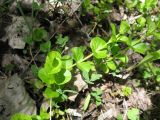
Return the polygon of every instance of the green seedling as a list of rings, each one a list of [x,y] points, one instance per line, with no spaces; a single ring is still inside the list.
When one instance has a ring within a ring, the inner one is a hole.
[[[125,87],[122,87],[122,92],[123,96],[126,96],[127,97],[132,94],[132,88],[127,86],[123,86]]]
[[[67,43],[69,39],[69,37],[68,36],[64,36],[63,38],[62,34],[58,34],[56,37],[56,40],[57,38],[56,44],[63,48]]]
[[[91,92],[91,96],[95,99],[96,105],[97,106],[101,105],[102,103],[102,97],[101,99],[102,94],[102,90],[97,88],[98,89],[96,89]]]
[[[139,116],[140,112],[139,114],[139,109],[135,108],[132,108],[128,110],[127,115],[128,119],[131,120],[139,120]]]

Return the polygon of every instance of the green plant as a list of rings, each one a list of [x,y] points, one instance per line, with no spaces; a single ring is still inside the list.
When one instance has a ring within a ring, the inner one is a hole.
[[[14,114],[11,118],[11,120],[23,120],[21,119],[26,120],[32,120],[31,116],[29,115],[28,115],[21,113],[18,113]]]
[[[102,96],[102,90],[97,88],[98,89],[96,89],[91,92],[91,96],[93,96],[96,102],[96,106],[97,106],[101,105],[102,101],[101,94]]]
[[[128,119],[131,120],[139,120],[139,116],[140,112],[139,114],[139,109],[135,108],[132,108],[128,110],[127,115]]]
[[[144,0],[146,1],[138,0],[133,0],[135,1],[130,0],[126,0],[125,2],[127,7],[129,8],[127,9],[133,10],[134,8],[139,9],[137,10],[143,13],[148,13],[146,12],[151,11],[151,9],[155,8],[157,4],[158,0]]]
[[[62,34],[58,34],[56,37],[57,40],[56,43],[57,44],[61,47],[63,48],[65,46],[69,39],[68,36],[64,36],[63,38]]]
[[[132,90],[132,88],[127,86],[123,86],[122,88],[122,92],[123,96],[127,96],[127,98],[130,94],[131,96]]]
[[[96,18],[96,22],[97,20],[98,22],[108,16],[109,13],[111,9],[111,4],[115,1],[113,0],[100,0],[99,2],[95,2],[91,0],[84,0],[82,6],[83,13],[87,13],[95,15],[96,16],[95,20]]]

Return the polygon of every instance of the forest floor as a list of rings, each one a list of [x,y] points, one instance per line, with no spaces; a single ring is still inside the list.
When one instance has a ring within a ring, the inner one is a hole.
[[[77,0],[78,1],[72,3],[56,4],[48,3],[42,8],[35,7],[35,11],[33,13],[32,3],[24,0],[19,8],[15,1],[6,3],[0,1],[0,120],[9,120],[14,113],[20,112],[28,114],[39,114],[42,107],[48,111],[50,107],[49,100],[44,97],[43,92],[46,87],[36,75],[36,68],[40,68],[45,62],[47,52],[39,47],[42,42],[37,41],[31,44],[24,41],[24,38],[29,34],[29,30],[27,24],[31,24],[32,28],[42,28],[46,30],[49,37],[48,37],[51,43],[51,50],[63,51],[60,54],[71,54],[69,50],[74,47],[85,46],[89,46],[90,40],[96,36],[109,38],[112,34],[110,24],[113,22],[118,29],[122,21],[126,19],[132,21],[140,14],[127,11],[126,6],[123,4],[118,5],[115,3],[112,4],[107,16],[99,21],[93,13],[84,14],[82,8],[82,2]],[[103,73],[101,80],[96,81],[92,84],[87,83],[79,70],[75,69],[72,75],[74,80],[65,85],[68,90],[76,90],[77,93],[67,94],[68,99],[58,104],[59,106],[54,111],[58,116],[54,115],[53,119],[81,120],[115,120],[113,119],[124,120],[131,119],[128,115],[130,110],[133,116],[135,116],[134,112],[138,109],[138,115],[140,120],[160,120],[160,98],[159,85],[151,80],[147,80],[144,78],[143,69],[136,68],[130,71],[125,71],[128,67],[138,63],[143,59],[144,55],[134,52],[131,53],[127,52],[129,60],[127,66],[122,71],[117,74],[113,72]],[[84,105],[86,101],[87,95],[95,92],[100,99],[100,105],[97,105],[96,97],[92,96],[86,110],[84,110]],[[61,113],[55,111],[58,109],[65,113],[61,115]],[[119,44],[122,49],[126,47],[124,44]],[[159,61],[156,61],[156,66],[159,66]],[[98,96],[98,90],[103,91]],[[136,117],[132,119],[137,120]],[[26,20],[24,18],[25,15]],[[28,23],[26,23],[27,19]]]

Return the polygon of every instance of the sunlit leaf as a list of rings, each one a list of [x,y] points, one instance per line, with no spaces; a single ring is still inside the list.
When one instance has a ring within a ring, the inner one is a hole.
[[[107,47],[107,43],[102,39],[98,37],[96,37],[92,39],[90,45],[91,48],[94,56],[97,58],[105,58],[107,55],[107,49],[106,51]]]

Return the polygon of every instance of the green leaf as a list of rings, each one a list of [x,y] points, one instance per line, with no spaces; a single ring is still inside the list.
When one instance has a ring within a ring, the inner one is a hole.
[[[159,82],[160,82],[160,75],[157,75],[156,77],[156,81]]]
[[[116,28],[115,24],[111,23],[110,25],[112,30],[112,35],[108,42],[108,43],[112,43],[117,42],[116,33]]]
[[[40,120],[42,119],[43,120],[49,119],[50,118],[50,114],[48,113],[47,112],[47,111],[42,108],[40,110],[40,115],[41,119]]]
[[[71,50],[73,54],[73,58],[76,62],[81,61],[84,57],[83,53],[85,49],[85,47],[81,47],[83,46],[79,47],[75,47],[71,49]]]
[[[44,96],[47,98],[58,98],[59,97],[59,93],[55,91],[54,92],[51,88],[47,87],[44,92]]]
[[[129,25],[128,21],[121,21],[119,33],[122,34],[128,33],[130,30],[130,23]]]
[[[93,62],[89,61],[85,62],[77,63],[77,67],[82,71],[84,71],[89,72],[92,68],[93,70],[94,66]]]
[[[128,110],[127,115],[129,120],[139,120],[139,109],[135,108],[131,108],[133,109]]]
[[[68,69],[71,65],[72,66],[73,65],[73,61],[71,57],[67,55],[65,56],[63,56],[62,59],[62,68]],[[72,68],[71,68],[68,70],[72,70]]]
[[[138,65],[140,65],[148,62],[152,62],[152,61],[160,59],[160,50],[157,51],[149,53],[142,59]]]
[[[27,35],[24,39],[24,42],[30,45],[33,43],[32,36],[30,34],[28,37]]]
[[[39,89],[42,89],[44,87],[44,83],[40,80],[37,79],[34,83],[34,86]]]
[[[116,63],[115,65],[114,61],[107,61],[106,63],[109,69],[114,70],[116,70]]]
[[[90,77],[88,72],[84,71],[82,71],[82,75],[83,77],[85,82],[89,84],[93,84],[95,83],[91,82],[89,77]]]
[[[36,28],[33,32],[33,41],[42,41],[42,39],[46,39],[48,36],[48,34],[46,30],[42,28]]]
[[[128,63],[128,56],[126,55],[121,54],[115,57],[118,58],[120,60],[122,61],[120,62],[127,63]]]
[[[131,41],[128,37],[124,36],[120,36],[118,39],[119,42],[123,42],[127,45],[130,46],[131,45]]]
[[[148,11],[149,10],[152,8],[156,8],[155,7],[158,2],[158,0],[145,0],[145,7]]]
[[[137,40],[133,40],[131,43],[131,46],[133,46],[141,42],[141,39],[135,39]]]
[[[121,50],[118,44],[114,43],[112,47],[112,45],[110,45],[111,49],[111,52],[113,56],[115,55],[116,56],[119,52]]]
[[[68,41],[69,40],[68,36],[63,37],[62,34],[58,34],[60,35],[56,36],[57,42],[56,40],[56,44],[60,45],[60,47],[64,47]]]
[[[118,114],[117,118],[115,119],[119,120],[123,120],[123,118],[122,114]]]
[[[141,16],[137,19],[137,23],[141,26],[139,27],[144,27],[146,23],[146,19],[142,16]]]
[[[43,68],[41,68],[38,73],[38,77],[45,83],[49,85],[55,83],[55,76],[52,74],[48,74],[48,72],[45,72],[47,71]]]
[[[48,41],[44,43],[41,43],[40,46],[40,51],[45,52],[49,52],[51,48],[51,43],[52,42]]]
[[[107,47],[107,43],[102,39],[98,37],[94,37],[91,41],[90,46],[92,50],[93,54],[97,59],[101,58],[105,58],[107,55],[107,49],[106,51]]]
[[[83,110],[86,111],[89,105],[91,99],[91,95],[89,93],[86,98],[84,103]]]
[[[59,73],[55,74],[55,80],[56,84],[61,85],[65,84],[70,81],[72,76],[70,71],[68,70],[62,69]]]
[[[154,32],[153,34],[156,39],[160,40],[160,32]]]
[[[148,49],[148,48],[147,44],[143,43],[139,43],[133,46],[134,51],[142,54],[146,54],[145,53]]]
[[[18,113],[14,114],[11,118],[11,120],[32,120],[31,116],[23,113]]]
[[[122,92],[124,96],[128,96],[131,95],[132,91],[132,88],[127,86],[123,86],[125,87],[122,87]]]
[[[91,76],[91,80],[89,81],[95,81],[101,78],[102,78],[102,74],[92,74]]]
[[[37,77],[38,76],[38,72],[39,70],[37,66],[35,65],[31,65],[31,69],[32,71],[34,76]]]
[[[147,21],[147,29],[148,27],[147,31],[147,35],[151,35],[156,29],[157,28],[155,22],[150,19],[152,18],[148,18]]]
[[[62,66],[61,55],[60,56],[59,52],[55,51],[50,52],[48,53],[44,67],[46,72],[48,72],[50,74],[55,74],[59,72],[61,70]]]
[[[132,9],[133,8],[138,4],[139,0],[125,0],[125,5],[126,3],[127,8]]]

